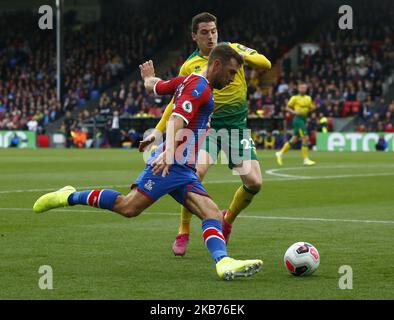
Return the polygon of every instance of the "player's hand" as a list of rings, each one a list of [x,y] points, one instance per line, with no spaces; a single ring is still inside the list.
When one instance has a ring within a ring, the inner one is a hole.
[[[150,78],[155,77],[155,72],[153,62],[152,60],[149,60],[140,65],[139,65],[141,76],[141,77],[144,81],[146,78]]]
[[[154,142],[156,138],[154,134],[151,134],[147,136],[147,137],[140,141],[138,150],[140,151],[138,152],[144,152],[146,148]]]
[[[158,129],[154,129],[153,131],[142,140],[140,141],[139,146],[139,152],[144,152],[151,144],[157,140],[159,140],[160,143],[160,138],[162,138],[162,134]]]
[[[161,172],[163,177],[167,176],[169,172],[170,167],[172,164],[172,157],[165,151],[164,151],[151,163],[152,169],[153,174],[156,175]]]

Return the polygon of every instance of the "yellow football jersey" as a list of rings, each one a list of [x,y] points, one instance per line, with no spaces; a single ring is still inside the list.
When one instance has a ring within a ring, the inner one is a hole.
[[[238,71],[234,79],[234,81],[224,88],[220,90],[214,89],[213,92],[215,107],[214,113],[212,117],[214,118],[237,114],[247,111],[247,85],[245,80],[244,67],[238,69]],[[208,56],[204,56],[199,50],[192,53],[182,66],[178,75],[188,75],[192,73],[201,73],[207,66],[208,60]],[[259,55],[256,50],[248,48],[243,45],[236,43],[231,43],[227,42],[232,48],[241,54],[243,54],[245,58],[245,62],[248,63],[248,57],[255,55]],[[271,65],[268,59],[261,55],[265,60],[266,68],[269,69]]]
[[[296,96],[292,96],[288,104],[289,108],[290,107],[296,111],[300,111],[301,113],[300,115],[306,117],[308,113],[312,110],[313,106],[312,98],[308,95],[294,95]]]
[[[239,119],[242,118],[242,123],[246,121],[247,109],[247,86],[244,73],[244,67],[238,69],[238,71],[232,83],[220,90],[213,90],[215,108],[211,119],[222,119],[227,122],[232,119],[238,123]],[[226,42],[228,44],[235,50],[244,56],[245,63],[253,67],[267,70],[271,68],[271,62],[263,55],[258,53],[256,50],[248,48],[241,44]],[[181,76],[186,76],[195,73],[201,73],[206,69],[208,62],[208,56],[204,56],[197,48],[188,58],[181,67],[179,74]],[[166,131],[166,124],[172,112],[172,100],[167,106],[160,121],[156,126],[156,129],[162,132]]]

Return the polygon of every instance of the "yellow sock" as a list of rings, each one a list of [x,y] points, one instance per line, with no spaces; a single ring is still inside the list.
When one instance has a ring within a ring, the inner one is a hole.
[[[304,159],[307,159],[308,158],[308,154],[309,150],[308,146],[302,146],[301,149]]]
[[[280,153],[284,154],[285,153],[291,149],[291,146],[289,142],[286,142],[283,146],[281,150],[280,149]]]
[[[181,223],[179,229],[179,233],[182,234],[186,233],[190,233],[190,222],[192,217],[192,213],[189,210],[182,206],[181,209]]]
[[[243,185],[238,188],[238,189],[234,195],[232,202],[225,217],[225,219],[228,223],[232,224],[239,213],[248,206],[251,202],[254,196],[257,192],[254,192],[248,189]]]

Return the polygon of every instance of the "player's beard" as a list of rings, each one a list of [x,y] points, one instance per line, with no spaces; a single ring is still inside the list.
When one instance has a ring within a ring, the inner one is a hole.
[[[223,89],[225,85],[224,84],[222,80],[218,80],[214,83],[213,87],[218,90],[219,90]]]

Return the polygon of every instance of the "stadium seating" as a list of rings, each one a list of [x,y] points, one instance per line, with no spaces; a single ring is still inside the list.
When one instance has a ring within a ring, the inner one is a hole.
[[[174,38],[176,29],[181,55],[162,76],[168,77],[175,76],[184,60],[196,48],[190,37],[190,19],[198,5],[218,16],[220,41],[240,42],[256,49],[264,54],[275,64],[287,50],[310,34],[311,27],[318,31],[312,40],[322,48],[315,54],[300,54],[299,71],[296,75],[283,68],[277,80],[268,91],[263,89],[262,75],[247,68],[246,77],[251,84],[248,89],[248,100],[251,117],[285,117],[284,109],[290,96],[296,93],[296,85],[299,80],[307,81],[318,112],[329,118],[328,129],[332,128],[332,117],[356,116],[369,132],[377,128],[380,121],[384,128],[394,124],[392,114],[388,115],[377,107],[383,93],[382,83],[393,70],[393,62],[388,58],[393,56],[392,28],[388,27],[389,12],[375,10],[380,13],[370,17],[370,3],[357,0],[357,30],[339,32],[335,18],[331,24],[322,24],[329,16],[323,1],[314,4],[313,14],[307,10],[311,0],[299,3],[283,0],[273,2],[251,1],[255,10],[243,6],[235,10],[233,3],[229,2],[221,6],[220,13],[213,9],[218,7],[217,0],[213,0],[203,6],[198,1],[191,4],[176,0],[175,5],[179,11],[178,15],[170,14],[171,8],[161,6],[152,0],[148,0],[138,5],[138,16],[132,4],[116,5],[110,15],[104,14],[100,21],[82,25],[70,15],[66,20],[65,31],[65,96],[62,104],[56,100],[55,65],[55,46],[52,40],[53,32],[38,32],[28,27],[38,18],[30,12],[4,13],[0,20],[0,60],[2,67],[0,82],[0,129],[29,129],[28,122],[34,122],[30,127],[42,133],[47,125],[79,106],[81,111],[73,126],[81,126],[85,120],[97,117],[104,119],[111,118],[114,111],[119,111],[121,117],[159,117],[168,101],[167,97],[158,99],[147,94],[139,81],[124,82],[124,77],[136,68],[139,62],[155,55],[157,51]],[[97,110],[85,114],[82,108],[90,99],[98,99]],[[6,26],[16,20],[20,21],[13,33],[6,32]],[[109,95],[103,92],[115,85],[120,88]],[[285,10],[287,19],[279,19]],[[380,119],[371,119],[377,111]],[[259,12],[271,12],[264,16]]]

